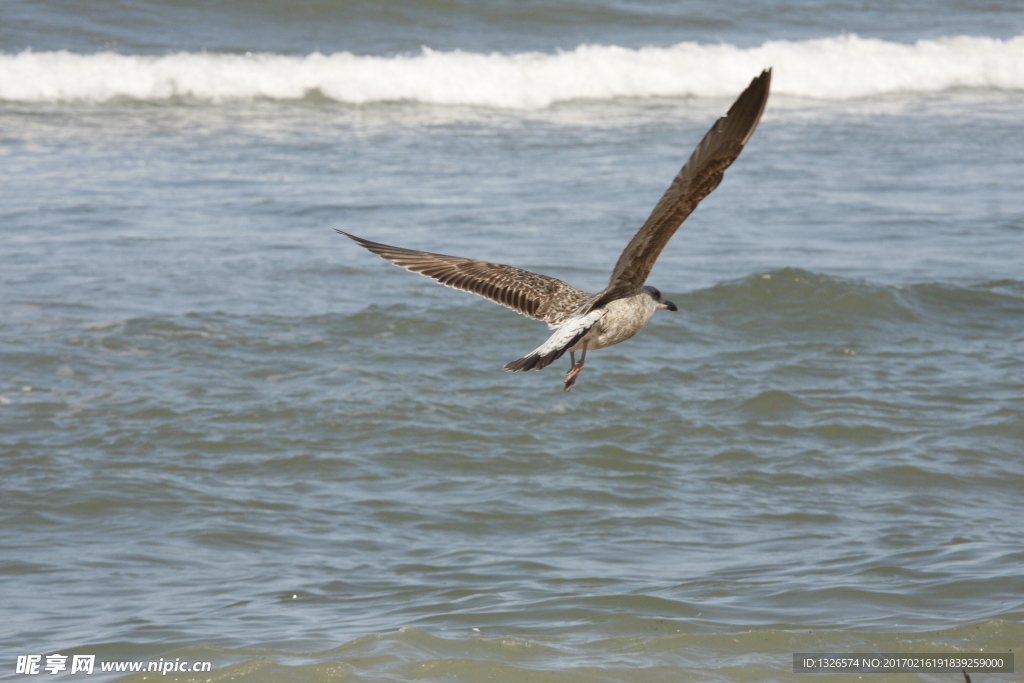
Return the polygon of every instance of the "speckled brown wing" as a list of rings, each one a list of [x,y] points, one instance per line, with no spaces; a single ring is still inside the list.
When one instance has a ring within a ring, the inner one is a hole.
[[[337,230],[370,251],[405,269],[434,279],[444,285],[482,296],[528,317],[545,322],[553,326],[558,325],[572,314],[591,295],[573,287],[558,279],[534,273],[507,265],[401,248],[374,242]]]
[[[772,69],[768,69],[753,80],[728,111],[726,116],[719,119],[704,137],[657,204],[648,218],[624,249],[615,266],[608,285],[595,299],[590,309],[598,308],[613,300],[638,294],[662,250],[681,224],[703,199],[719,185],[725,171],[738,156],[758,124],[768,98]]]

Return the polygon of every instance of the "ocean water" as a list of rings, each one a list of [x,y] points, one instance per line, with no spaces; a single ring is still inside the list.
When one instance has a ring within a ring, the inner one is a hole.
[[[693,2],[593,0],[324,2],[10,1],[0,4],[0,644],[0,680],[34,680],[16,672],[18,656],[65,654],[69,667],[47,680],[648,682],[809,680],[792,669],[793,652],[1022,652],[1024,632],[1024,15],[1018,2]],[[618,255],[702,135],[752,77],[773,66],[773,93],[760,126],[717,190],[686,220],[649,279],[676,305],[629,342],[592,353],[574,391],[561,391],[566,362],[523,375],[500,369],[547,338],[545,325],[395,268],[333,232],[336,228],[385,243],[509,263],[599,291]],[[211,662],[206,673],[102,673],[101,662]],[[819,680],[960,681],[959,673],[846,674]],[[70,673],[72,655],[95,655],[95,674]],[[971,674],[975,683],[1023,680],[1019,673]]]

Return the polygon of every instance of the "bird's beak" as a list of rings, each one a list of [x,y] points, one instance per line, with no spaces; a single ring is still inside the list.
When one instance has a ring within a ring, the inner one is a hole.
[[[678,307],[673,302],[667,301],[663,301],[663,307],[670,311],[674,312],[678,311]]]

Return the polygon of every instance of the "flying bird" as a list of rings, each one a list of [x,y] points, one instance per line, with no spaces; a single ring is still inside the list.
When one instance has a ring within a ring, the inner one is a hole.
[[[587,351],[606,347],[628,340],[645,327],[657,310],[678,311],[676,304],[665,300],[657,288],[644,284],[664,246],[700,201],[718,186],[726,169],[735,161],[757,126],[768,99],[771,77],[771,68],[756,76],[723,117],[717,120],[698,145],[647,218],[620,255],[605,289],[592,295],[558,279],[502,264],[401,248],[378,243],[337,230],[371,252],[400,267],[434,279],[447,286],[480,295],[528,317],[547,323],[554,333],[532,353],[504,365],[506,371],[542,370],[569,351],[571,366],[565,377],[564,390],[570,391],[584,365]],[[574,356],[577,350],[581,355],[578,364]]]

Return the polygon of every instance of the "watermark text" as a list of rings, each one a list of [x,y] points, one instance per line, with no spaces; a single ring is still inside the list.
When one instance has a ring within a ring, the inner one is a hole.
[[[166,674],[173,673],[196,673],[211,672],[212,662],[198,662],[184,661],[180,658],[143,661],[113,661],[96,663],[96,655],[75,655],[69,656],[56,653],[49,655],[17,655],[15,673],[28,675],[91,674],[97,671],[104,673],[137,673],[141,672]]]

